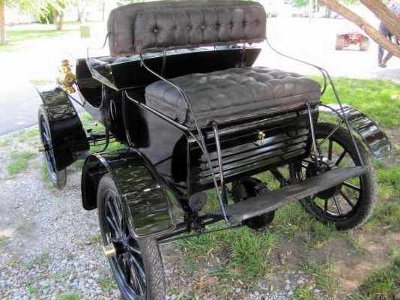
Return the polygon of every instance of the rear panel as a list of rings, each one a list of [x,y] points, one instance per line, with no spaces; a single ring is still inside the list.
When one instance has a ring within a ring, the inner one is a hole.
[[[297,160],[308,156],[310,149],[311,142],[310,137],[309,120],[307,111],[306,109],[295,112],[291,112],[259,120],[250,121],[244,124],[235,124],[229,127],[221,128],[220,139],[222,151],[222,158],[225,181],[229,182],[241,177],[254,175],[273,167],[286,164],[295,159]],[[196,142],[193,140],[189,142],[190,170],[191,193],[208,188],[212,186],[212,175],[207,161]],[[218,158],[214,138],[212,132],[207,133],[207,146],[210,153],[211,164],[216,175],[219,179],[219,173]],[[313,113],[314,123],[316,120],[318,112],[314,109]]]

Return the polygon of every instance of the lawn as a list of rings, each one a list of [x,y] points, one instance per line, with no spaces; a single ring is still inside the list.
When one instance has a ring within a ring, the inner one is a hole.
[[[11,51],[15,50],[19,48],[26,43],[34,40],[52,38],[76,32],[78,32],[79,28],[79,23],[66,23],[62,31],[57,31],[54,27],[54,25],[40,24],[34,24],[13,26],[7,27],[6,34],[7,32],[7,40],[6,44],[0,46],[0,52],[7,51]]]

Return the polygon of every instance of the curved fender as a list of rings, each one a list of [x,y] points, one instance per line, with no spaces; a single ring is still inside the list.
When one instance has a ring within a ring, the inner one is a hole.
[[[84,208],[88,210],[93,209],[97,207],[97,191],[99,182],[104,174],[110,174],[114,181],[119,193],[120,198],[124,200],[123,204],[130,215],[130,223],[135,235],[139,237],[162,234],[175,228],[175,224],[172,212],[171,202],[161,181],[151,166],[143,156],[138,152],[130,149],[102,155],[96,154],[91,155],[86,158],[82,173],[82,203]]]
[[[64,169],[75,161],[79,155],[81,153],[89,150],[89,143],[78,115],[67,94],[58,86],[45,86],[47,87],[36,88],[43,102],[43,104],[50,126],[54,151],[56,160],[56,166],[58,170]]]
[[[367,147],[371,153],[373,155],[377,158],[381,158],[387,155],[391,152],[392,148],[389,140],[387,136],[380,128],[375,121],[360,111],[346,104],[343,105],[343,113],[342,112],[338,104],[329,104],[327,105],[322,105],[319,110],[322,112],[326,112],[339,117],[343,122],[344,120],[343,114],[346,116],[350,126],[361,138],[363,142]]]

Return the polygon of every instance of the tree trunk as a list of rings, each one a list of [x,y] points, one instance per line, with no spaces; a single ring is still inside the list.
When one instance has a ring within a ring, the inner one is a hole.
[[[374,0],[360,0],[369,10],[373,12],[376,16],[386,27],[392,34],[398,37],[400,37],[400,21],[396,15],[386,6],[383,2]]]
[[[56,28],[59,32],[60,31],[63,29],[64,16],[64,12],[60,12],[58,15],[58,16],[56,24]]]
[[[0,44],[4,44],[6,41],[5,21],[5,4],[3,0],[0,0]]]
[[[339,14],[348,20],[354,23],[358,26],[377,43],[385,49],[394,55],[400,58],[400,47],[394,44],[384,36],[376,29],[372,26],[365,20],[344,6],[340,4],[334,0],[319,0],[320,2]],[[378,2],[377,0],[373,2]]]

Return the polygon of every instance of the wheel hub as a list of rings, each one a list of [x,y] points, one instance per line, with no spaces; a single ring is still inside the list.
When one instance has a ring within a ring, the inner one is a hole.
[[[331,170],[336,167],[334,165],[330,164],[330,162],[327,158],[323,157],[323,158],[319,160],[319,164],[320,165],[316,166],[315,162],[310,162],[308,166],[307,167],[306,173],[307,177],[311,177],[316,176],[320,174],[322,174]],[[328,199],[337,196],[340,192],[342,188],[342,183],[340,184],[335,186],[329,189],[316,194],[316,196],[322,199]]]

